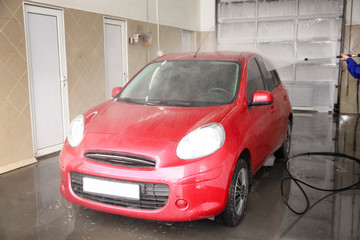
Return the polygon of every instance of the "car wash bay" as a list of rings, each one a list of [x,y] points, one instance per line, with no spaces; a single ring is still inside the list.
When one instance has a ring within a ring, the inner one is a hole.
[[[96,211],[68,203],[61,196],[59,190],[59,153],[68,130],[70,120],[92,107],[110,98],[112,87],[122,85],[147,63],[161,54],[183,51],[196,51],[203,41],[201,51],[226,50],[255,50],[273,60],[283,82],[288,89],[295,111],[291,155],[316,151],[341,153],[360,158],[360,121],[357,103],[358,81],[349,76],[345,64],[334,58],[341,52],[359,54],[360,20],[356,13],[360,6],[360,0],[200,0],[196,1],[146,0],[102,1],[96,4],[74,1],[39,0],[35,2],[16,0],[0,0],[0,239],[242,239],[360,239],[360,190],[349,190],[330,195],[322,200],[330,192],[323,192],[304,187],[310,203],[311,209],[303,215],[296,215],[288,209],[282,199],[280,188],[282,180],[288,176],[285,163],[271,159],[257,174],[251,190],[245,217],[240,225],[233,228],[218,224],[210,219],[187,222],[159,222],[130,218]],[[291,159],[289,165],[292,176],[320,188],[337,189],[359,182],[360,165],[346,158],[304,156]],[[287,182],[283,185],[285,197],[293,208],[301,212],[306,206],[306,200],[294,182]],[[32,42],[38,43],[37,59],[45,59],[42,51],[58,56],[58,62],[46,60],[47,65],[60,68],[53,71],[45,71],[31,65],[35,54],[29,55]],[[58,80],[54,95],[41,81],[36,85],[36,72],[40,76],[57,73],[51,77]],[[37,122],[37,112],[32,108],[39,104],[43,107],[38,116],[44,116],[43,122]],[[58,52],[47,51],[46,47],[51,48],[51,43],[60,43]],[[49,101],[50,96],[57,97],[58,115],[54,114],[55,104]],[[43,98],[36,93],[38,88],[48,94]],[[54,128],[52,124],[58,126],[58,134],[49,134]],[[52,31],[40,30],[43,25],[49,25]],[[43,41],[45,34],[54,39]],[[316,60],[305,62],[304,57]],[[56,136],[54,144],[48,141]]]
[[[249,203],[243,223],[236,227],[227,227],[208,220],[185,222],[159,222],[130,218],[96,211],[68,203],[61,196],[58,189],[59,181],[59,159],[57,153],[43,158],[38,163],[0,176],[0,227],[0,239],[148,239],[360,239],[360,190],[350,190],[334,194],[319,202],[303,215],[295,215],[283,203],[280,191],[281,180],[288,176],[284,163],[278,160],[266,164],[257,174],[250,194]],[[360,149],[360,118],[353,115],[344,115],[336,117],[330,114],[320,113],[295,113],[292,146],[292,155],[311,151],[337,152],[359,157]],[[315,162],[306,158],[294,158],[292,170],[293,176],[318,187],[331,188],[341,188],[359,181],[360,165],[351,160],[338,158],[327,158]],[[290,204],[297,210],[303,210],[305,201],[295,184],[291,183],[285,187],[285,192]],[[304,188],[312,205],[329,193],[326,193]]]

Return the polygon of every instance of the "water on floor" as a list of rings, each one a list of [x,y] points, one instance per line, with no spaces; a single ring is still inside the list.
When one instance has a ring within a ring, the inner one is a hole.
[[[360,239],[360,190],[349,190],[336,193],[318,191],[305,186],[303,188],[309,200],[309,210],[303,215],[296,215],[284,205],[280,191],[281,181],[289,175],[287,168],[293,177],[319,188],[327,189],[342,188],[359,182],[360,164],[350,158],[335,156],[295,156],[286,164],[278,159],[272,160],[256,174],[254,184],[251,190],[245,217],[238,227],[229,227],[220,225],[209,219],[189,222],[159,222],[125,217],[96,211],[68,203],[61,196],[58,189],[59,177],[58,154],[53,154],[39,159],[39,163],[0,175],[0,239],[36,239],[40,240],[57,239],[217,239],[225,240],[250,239]],[[337,152],[360,158],[360,118],[355,116],[323,114],[317,113],[296,113],[294,119],[291,156],[306,152]],[[290,180],[283,183],[284,197],[295,211],[303,211],[307,207],[304,195],[295,182]]]

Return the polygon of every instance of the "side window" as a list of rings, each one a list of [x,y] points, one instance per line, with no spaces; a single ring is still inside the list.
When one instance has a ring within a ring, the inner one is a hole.
[[[280,80],[278,74],[275,70],[270,71],[272,72],[273,77],[275,81],[275,85],[277,85],[274,87],[278,87],[276,86],[280,85]]]
[[[261,71],[263,75],[263,79],[267,90],[271,92],[274,89],[279,85],[276,82],[276,80],[273,73],[274,69],[271,65],[270,63],[269,63],[265,60],[258,58],[257,58]]]
[[[258,90],[265,90],[265,88],[260,71],[257,62],[254,60],[256,59],[251,59],[248,65],[247,85],[247,99],[248,103],[252,101],[252,97],[254,92]]]

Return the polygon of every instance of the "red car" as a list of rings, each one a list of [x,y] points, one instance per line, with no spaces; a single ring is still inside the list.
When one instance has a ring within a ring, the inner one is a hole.
[[[73,203],[96,210],[138,218],[166,221],[185,221],[214,217],[217,221],[227,225],[238,225],[243,217],[253,176],[271,155],[286,159],[290,150],[293,113],[287,93],[276,71],[268,67],[269,63],[260,56],[252,53],[217,52],[193,54],[183,53],[166,55],[155,60],[146,66],[123,88],[113,88],[113,99],[97,106],[83,114],[78,116],[72,121],[70,133],[60,154],[61,183],[60,188],[63,197]]]

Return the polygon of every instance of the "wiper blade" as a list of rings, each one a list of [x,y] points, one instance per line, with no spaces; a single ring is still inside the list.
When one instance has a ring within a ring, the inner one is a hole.
[[[164,100],[149,100],[151,101],[146,101],[145,104],[148,105],[154,106],[158,105],[173,106],[180,106],[187,107],[191,106],[191,103],[183,101]]]
[[[118,98],[117,101],[119,101],[129,103],[146,105],[153,106],[178,106],[187,107],[191,106],[191,103],[189,102],[182,101],[164,100],[149,100],[147,101],[142,99],[124,98]]]
[[[140,104],[144,104],[144,100],[137,99],[127,98],[118,98],[117,101],[119,101],[129,103]]]

